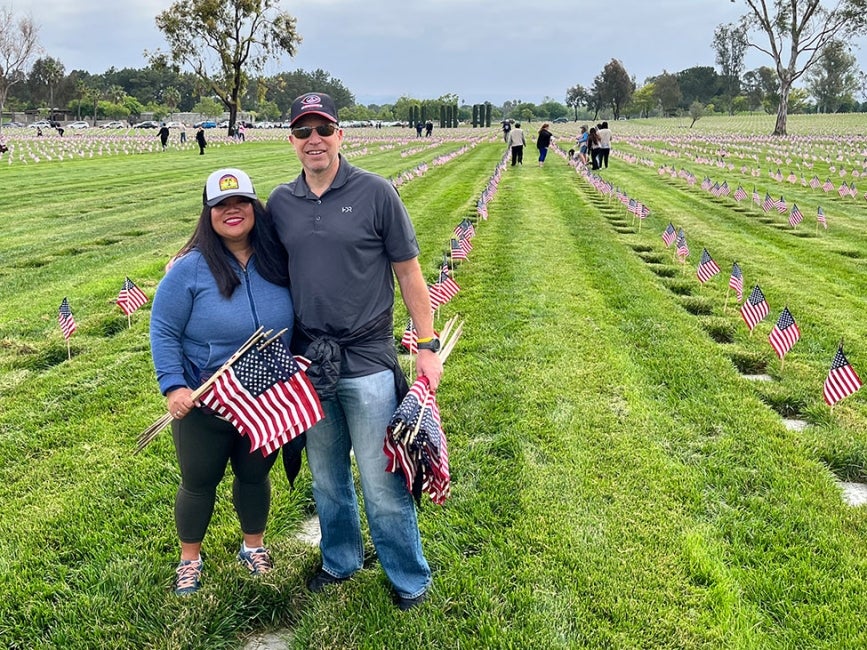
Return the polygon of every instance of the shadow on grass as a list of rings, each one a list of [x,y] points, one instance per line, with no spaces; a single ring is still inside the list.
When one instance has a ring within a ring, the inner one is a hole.
[[[711,317],[701,318],[701,324],[704,329],[715,342],[723,344],[730,344],[734,342],[735,332],[735,327],[727,319]]]
[[[768,362],[765,354],[757,351],[735,350],[730,353],[730,359],[740,373],[750,375],[762,373],[767,369]]]
[[[706,298],[698,297],[691,297],[688,296],[681,298],[681,304],[686,311],[694,315],[708,315],[712,314],[713,308],[710,302]]]

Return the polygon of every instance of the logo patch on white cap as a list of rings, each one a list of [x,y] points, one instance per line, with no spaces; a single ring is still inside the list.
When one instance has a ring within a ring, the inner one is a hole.
[[[238,180],[236,176],[228,174],[221,177],[219,181],[219,191],[226,191],[239,189],[240,185]]]

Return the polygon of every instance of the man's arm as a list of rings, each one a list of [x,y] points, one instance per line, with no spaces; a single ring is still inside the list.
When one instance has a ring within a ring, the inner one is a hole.
[[[400,287],[402,297],[419,337],[423,339],[434,336],[432,311],[428,290],[417,257],[406,261],[393,263],[392,265]],[[432,391],[436,391],[443,372],[442,362],[436,353],[429,350],[419,350],[416,365],[417,375],[427,377]]]

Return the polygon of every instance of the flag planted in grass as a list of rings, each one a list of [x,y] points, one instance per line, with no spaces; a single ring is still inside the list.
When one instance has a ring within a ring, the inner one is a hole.
[[[800,338],[801,334],[800,330],[788,308],[784,308],[771,332],[769,336],[769,343],[781,360],[786,354]]]
[[[684,230],[681,228],[678,234],[677,238],[676,249],[676,253],[679,257],[684,259],[689,256],[689,248],[687,244]]]
[[[697,276],[700,282],[703,284],[715,276],[720,273],[720,269],[709,253],[706,248],[703,248],[699,264],[697,268]]]
[[[764,295],[760,289],[759,285],[755,285],[747,299],[742,306],[740,311],[743,319],[747,325],[750,331],[769,313],[769,307]]]
[[[797,226],[803,219],[803,214],[797,206],[797,204],[793,204],[789,218],[789,223],[793,228]]]
[[[741,269],[736,261],[733,264],[729,282],[729,287],[736,291],[737,301],[740,302],[743,297],[743,277]]]
[[[68,340],[76,330],[77,326],[69,305],[67,297],[64,297],[59,308],[58,317],[58,322],[65,339]]]
[[[670,247],[677,237],[676,231],[670,221],[666,228],[662,234],[662,239],[666,247]]]
[[[820,205],[817,209],[817,222],[823,225],[824,228],[827,229],[827,221],[823,210]]]
[[[118,295],[116,302],[121,309],[126,315],[130,315],[147,302],[148,298],[133,282],[128,276],[126,278]]]
[[[830,368],[829,373],[824,383],[823,396],[828,406],[833,406],[841,400],[857,391],[862,385],[861,380],[848,361],[843,352],[843,345],[841,341]]]

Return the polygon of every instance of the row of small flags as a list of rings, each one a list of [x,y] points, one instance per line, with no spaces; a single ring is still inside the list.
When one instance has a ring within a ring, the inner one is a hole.
[[[823,397],[830,406],[834,406],[837,402],[861,388],[862,382],[844,355],[841,340],[823,388]],[[769,336],[769,343],[781,361],[801,337],[801,332],[790,310],[785,306]],[[769,306],[759,285],[755,284],[747,299],[740,308],[740,313],[751,334],[758,323],[762,321],[769,313]],[[676,242],[676,254],[684,264],[689,252],[685,234],[682,228],[677,232],[670,222],[662,234],[662,240],[667,248]],[[722,271],[706,248],[703,249],[696,273],[699,282],[704,284]],[[728,287],[736,292],[737,303],[743,299],[743,273],[736,260],[733,264]]]
[[[841,341],[824,384],[823,397],[830,407],[861,388],[862,382],[845,357]],[[769,337],[769,343],[781,360],[800,338],[801,332],[786,305]],[[769,307],[757,283],[739,312],[751,333],[756,325],[768,315]],[[662,240],[667,248],[675,243],[675,252],[683,264],[690,253],[683,228],[676,230],[670,222],[662,233]],[[722,271],[704,247],[696,273],[702,285]],[[596,189],[607,196],[615,192],[622,203],[626,194],[598,176],[582,168],[575,168]],[[736,260],[733,264],[728,287],[736,292],[737,303],[743,299],[743,273]],[[790,216],[790,224],[795,218],[794,226],[803,219],[802,213],[793,205],[794,217]],[[827,226],[821,207],[817,210],[819,222]],[[746,194],[740,186],[738,192]],[[712,183],[706,189],[713,189]]]
[[[779,200],[775,200],[766,192],[763,200],[754,185],[752,193],[752,201],[766,213],[776,209],[781,214],[785,214],[789,209],[783,195]],[[708,176],[701,183],[702,188],[717,197],[729,196],[730,189],[726,181],[721,184],[713,182]],[[660,167],[659,172],[661,176],[670,172],[672,177],[682,177],[691,185],[696,182],[694,175],[683,169],[676,173],[672,168]],[[797,204],[793,204],[788,221],[794,229],[804,218],[803,212],[798,208]],[[826,229],[828,228],[826,216],[821,206],[817,206],[817,229],[820,224]],[[749,196],[740,184],[732,195],[735,201],[739,203]]]
[[[451,300],[460,291],[460,287],[452,276],[456,261],[467,260],[472,247],[472,240],[476,234],[475,226],[469,218],[464,218],[455,227],[450,238],[448,255],[444,254],[441,263],[437,281],[428,285],[432,310],[436,311]],[[477,213],[481,219],[486,220],[488,216],[487,205],[496,194],[506,162],[501,161],[486,185],[477,203]],[[418,350],[417,345],[418,334],[410,317],[399,343],[411,354],[416,354]]]
[[[128,277],[126,277],[115,301],[120,308],[128,317],[147,302],[148,298],[134,282]],[[72,334],[78,329],[68,301],[68,297],[64,297],[59,308],[58,315],[58,322],[64,338],[68,341]]]

